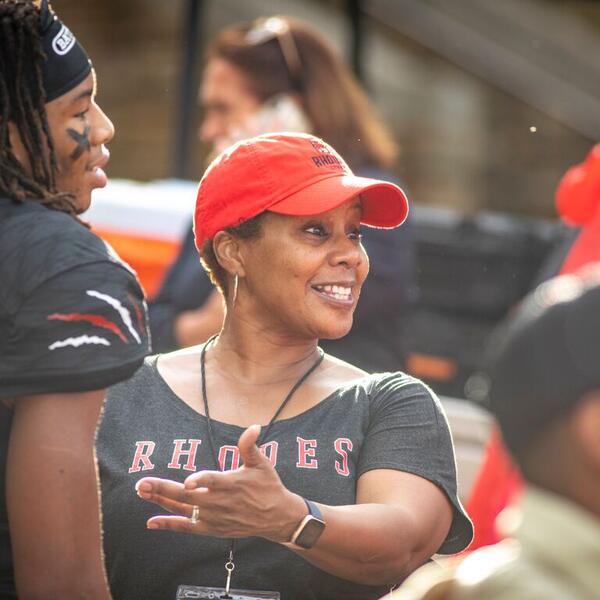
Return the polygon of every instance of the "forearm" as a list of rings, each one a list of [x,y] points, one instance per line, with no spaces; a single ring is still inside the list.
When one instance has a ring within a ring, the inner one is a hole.
[[[180,313],[175,319],[173,325],[173,334],[178,347],[182,348],[198,344],[204,342],[212,335],[218,332],[222,325],[224,314],[223,306],[220,294],[214,290],[201,308]]]
[[[103,391],[76,394],[52,395],[24,398],[17,401],[11,436],[9,459],[7,465],[7,498],[17,590],[20,598],[33,600],[50,598],[106,600],[110,599],[102,560],[98,490],[93,445],[96,423],[104,395]]]
[[[428,558],[424,554],[424,545],[419,543],[418,534],[408,514],[402,507],[379,504],[360,504],[347,506],[330,506],[320,505],[326,525],[325,530],[313,548],[306,550],[289,543],[283,544],[322,570],[348,580],[367,585],[380,585],[397,583],[403,579]]]
[[[214,334],[218,332],[222,323],[222,319],[215,317],[212,313],[204,314],[200,311],[187,311],[178,315],[174,322],[174,337],[178,348],[184,348],[202,343]]]

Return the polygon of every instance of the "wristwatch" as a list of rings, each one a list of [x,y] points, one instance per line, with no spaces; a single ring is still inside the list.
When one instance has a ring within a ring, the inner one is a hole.
[[[325,528],[325,523],[322,514],[318,507],[314,502],[304,499],[310,513],[305,516],[291,537],[290,543],[305,549],[309,549],[313,547]]]

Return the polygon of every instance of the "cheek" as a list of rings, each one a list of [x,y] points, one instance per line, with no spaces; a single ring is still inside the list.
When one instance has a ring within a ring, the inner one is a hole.
[[[271,300],[276,298],[282,300],[294,298],[294,302],[298,302],[298,294],[303,292],[312,272],[307,266],[307,261],[302,252],[282,252],[281,244],[271,246],[266,247],[259,253],[252,257],[252,263],[248,265],[248,272],[251,276],[251,283],[253,291]]]
[[[91,126],[87,123],[82,123],[79,128],[69,127],[67,130],[67,135],[69,139],[68,149],[70,149],[69,158],[74,163],[81,160],[86,161],[91,148],[90,143],[90,138]]]
[[[75,131],[70,124],[65,126],[63,131],[57,132],[54,136],[54,147],[57,160],[59,166],[59,170],[63,173],[71,170],[73,166],[79,162],[84,156],[85,152],[83,152],[79,149],[79,145],[72,135],[67,132],[71,130]]]
[[[367,277],[370,269],[370,263],[369,258],[365,250],[361,244],[362,256],[363,254],[363,259],[357,270],[357,277],[361,284],[362,285]]]

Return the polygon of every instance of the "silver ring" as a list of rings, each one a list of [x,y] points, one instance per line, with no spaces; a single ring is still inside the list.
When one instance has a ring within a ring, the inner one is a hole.
[[[199,507],[198,505],[194,505],[192,511],[191,517],[190,518],[190,522],[193,524],[197,524],[199,521]]]

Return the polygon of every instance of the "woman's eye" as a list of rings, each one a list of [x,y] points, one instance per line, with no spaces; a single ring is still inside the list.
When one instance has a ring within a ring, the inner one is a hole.
[[[359,240],[359,242],[362,238],[362,233],[360,228],[357,228],[352,230],[349,234],[349,238],[353,240]]]
[[[305,230],[306,232],[317,236],[322,237],[326,235],[326,232],[324,228],[320,226],[316,225],[308,226]]]

